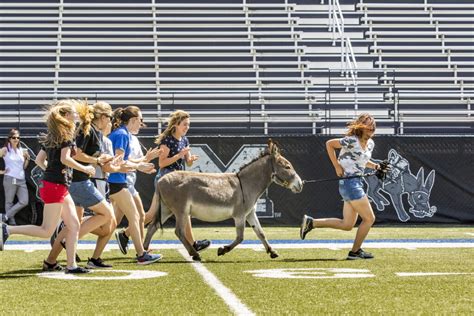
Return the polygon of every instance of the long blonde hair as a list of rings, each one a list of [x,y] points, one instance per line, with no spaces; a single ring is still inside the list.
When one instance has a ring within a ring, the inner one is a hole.
[[[352,121],[347,124],[348,128],[348,130],[346,134],[348,136],[353,136],[362,137],[363,133],[365,129],[371,128],[375,129],[376,127],[375,119],[368,113],[363,113],[358,116],[358,118]]]
[[[48,133],[40,135],[39,142],[44,146],[48,148],[57,147],[66,141],[73,141],[75,138],[75,123],[70,121],[65,117],[67,114],[71,114],[75,112],[75,108],[81,101],[70,99],[65,99],[63,100],[59,100],[50,105],[47,109],[45,117]]]
[[[167,137],[172,135],[175,131],[176,130],[176,126],[186,119],[190,118],[190,114],[182,110],[176,110],[175,112],[171,113],[168,119],[168,124],[165,130],[159,135],[157,137],[155,141],[155,144],[160,144],[163,139]]]
[[[94,118],[94,108],[87,103],[87,100],[80,100],[76,106],[76,110],[78,114],[79,118],[81,122],[77,131],[82,131],[84,135],[88,135],[90,131],[92,122]]]

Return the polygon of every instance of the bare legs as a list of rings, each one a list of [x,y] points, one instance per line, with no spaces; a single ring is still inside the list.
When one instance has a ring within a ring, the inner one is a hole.
[[[346,201],[344,202],[343,213],[343,219],[335,218],[329,218],[313,219],[313,227],[327,227],[342,230],[351,231],[357,220],[357,216],[360,216],[362,220],[358,228],[355,239],[353,244],[352,251],[356,251],[359,250],[369,231],[375,221],[375,216],[367,196],[365,196],[358,200]]]

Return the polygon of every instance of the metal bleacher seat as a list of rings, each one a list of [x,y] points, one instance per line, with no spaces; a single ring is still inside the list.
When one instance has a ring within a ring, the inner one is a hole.
[[[0,72],[1,107],[7,115],[5,128],[21,124],[32,134],[42,127],[41,108],[55,98],[74,97],[109,101],[114,107],[134,104],[142,108],[148,127],[143,134],[154,135],[161,129],[168,114],[178,108],[188,110],[193,118],[193,130],[197,133],[245,133],[256,134],[287,133],[331,133],[342,130],[346,120],[363,111],[370,111],[379,119],[381,128],[386,133],[394,133],[393,117],[416,117],[395,114],[411,104],[424,103],[423,92],[441,90],[446,91],[445,106],[440,111],[448,110],[451,105],[470,104],[472,88],[472,48],[469,24],[471,16],[464,4],[434,3],[407,3],[354,1],[264,0],[224,1],[105,1],[45,2],[12,0],[0,2]],[[417,34],[409,30],[417,26]]]

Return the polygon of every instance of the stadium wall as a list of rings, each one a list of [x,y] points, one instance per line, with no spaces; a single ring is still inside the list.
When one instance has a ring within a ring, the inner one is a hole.
[[[474,173],[474,137],[470,136],[449,137],[431,136],[380,136],[375,138],[376,147],[373,153],[373,159],[389,159],[395,167],[383,184],[373,176],[365,179],[376,217],[376,224],[474,224],[474,193],[472,177]],[[342,217],[342,202],[338,192],[338,180],[324,182],[306,183],[301,194],[295,194],[275,184],[271,185],[258,202],[258,214],[263,225],[299,225],[303,214],[308,213],[316,217]],[[201,157],[190,170],[205,172],[236,172],[242,165],[256,157],[266,146],[268,137],[190,137],[193,152]],[[326,154],[325,143],[329,138],[320,136],[294,136],[290,137],[273,137],[281,146],[284,155],[292,164],[303,180],[331,179],[335,177],[335,172]],[[27,207],[17,217],[17,223],[41,223],[42,218],[41,203],[34,200],[34,187],[29,180],[31,205],[37,210],[37,216]],[[151,202],[154,175],[139,174],[136,188],[140,192],[146,210]],[[39,149],[36,139],[25,139],[25,143],[36,153]],[[141,143],[147,148],[153,146],[153,138],[142,138]],[[0,209],[4,212],[3,190],[1,190]]]

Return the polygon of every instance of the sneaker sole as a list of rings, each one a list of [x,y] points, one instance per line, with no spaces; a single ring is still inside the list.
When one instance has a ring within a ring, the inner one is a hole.
[[[301,240],[304,240],[305,239],[304,230],[308,216],[306,215],[304,215],[302,223],[300,227],[300,236]]]
[[[122,248],[120,241],[119,234],[120,232],[118,231],[116,232],[115,233],[115,237],[119,248],[122,253],[122,254],[126,255],[128,251],[127,250]]]
[[[137,262],[138,265],[146,265],[154,263],[162,259],[163,257],[161,256],[160,258],[150,261],[141,262]]]
[[[93,264],[89,264],[89,263],[85,266],[89,269],[111,269],[114,267],[103,267],[97,266]]]

